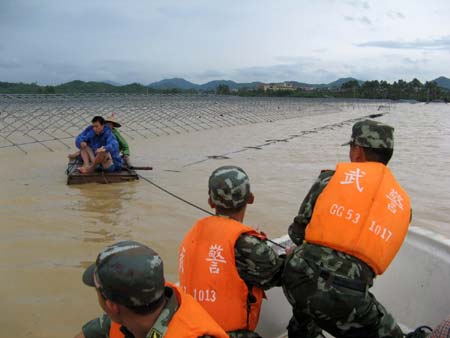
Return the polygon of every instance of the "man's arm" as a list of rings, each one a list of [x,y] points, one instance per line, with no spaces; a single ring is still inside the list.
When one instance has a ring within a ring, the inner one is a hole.
[[[119,145],[117,140],[111,130],[109,130],[105,136],[106,136],[106,143],[104,147],[106,151],[112,154],[113,153],[118,153],[119,151]]]
[[[311,219],[314,207],[317,199],[320,194],[329,182],[335,171],[333,170],[323,170],[312,186],[302,203],[300,207],[298,215],[294,218],[293,222],[289,227],[288,232],[289,236],[293,242],[297,245],[301,245],[303,243],[305,236],[305,230]]]
[[[267,244],[265,240],[246,234],[242,234],[237,240],[235,244],[235,259],[238,272],[241,278],[247,283],[264,289],[268,289],[272,287],[281,285],[281,276],[284,264],[284,256],[278,256],[272,248]]]
[[[88,142],[88,141],[92,135],[92,127],[90,126],[88,126],[78,135],[75,141],[75,144],[78,149],[81,149],[81,143],[84,142]]]

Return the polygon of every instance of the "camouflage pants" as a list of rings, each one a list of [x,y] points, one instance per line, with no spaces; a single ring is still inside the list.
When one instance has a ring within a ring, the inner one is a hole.
[[[261,336],[257,333],[252,331],[244,330],[235,330],[237,331],[233,331],[227,332],[230,338],[261,338]]]
[[[400,338],[404,336],[393,318],[368,290],[359,290],[343,286],[342,283],[335,283],[330,279],[325,278],[317,271],[322,271],[324,267],[328,268],[331,274],[337,271],[342,274],[342,267],[349,262],[339,261],[344,258],[331,252],[335,250],[322,251],[319,262],[313,261],[309,258],[305,258],[304,245],[297,248],[287,260],[284,273],[284,282],[283,289],[288,300],[293,307],[293,316],[288,327],[289,338],[313,338],[320,336],[322,329],[337,337],[357,337],[376,338],[387,337]],[[348,276],[354,275],[358,268],[354,266],[349,271]]]

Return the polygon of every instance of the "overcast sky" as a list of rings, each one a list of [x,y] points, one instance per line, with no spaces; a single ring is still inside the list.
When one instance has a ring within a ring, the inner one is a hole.
[[[37,82],[41,84],[57,84],[77,79],[98,81],[109,80],[123,84],[133,82],[146,84],[166,78],[181,77],[198,84],[217,79],[228,79],[240,82],[262,81],[271,82],[290,80],[312,83],[328,83],[338,78],[351,76],[364,80],[382,79],[393,81],[401,78],[408,81],[416,77],[422,81],[430,80],[442,75],[450,78],[450,0],[242,0],[238,1],[190,0],[137,1],[101,0],[0,0],[0,81],[19,82]]]

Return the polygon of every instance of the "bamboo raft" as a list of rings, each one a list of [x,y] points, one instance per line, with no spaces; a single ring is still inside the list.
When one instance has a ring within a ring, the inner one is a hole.
[[[112,183],[127,182],[137,180],[139,179],[139,177],[135,170],[129,168],[123,167],[121,171],[114,172],[110,173],[100,171],[96,171],[92,173],[87,174],[83,174],[78,171],[78,168],[83,164],[77,160],[70,160],[66,171],[67,177],[67,184],[70,185],[80,184],[95,183],[107,184]]]

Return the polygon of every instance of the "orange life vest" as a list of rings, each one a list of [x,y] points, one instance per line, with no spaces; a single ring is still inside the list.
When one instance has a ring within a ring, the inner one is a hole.
[[[167,283],[166,285],[172,288],[178,300],[179,307],[171,319],[167,330],[164,336],[166,338],[197,338],[204,335],[207,335],[218,338],[228,338],[228,336],[225,332],[211,317],[191,296],[186,294],[180,290],[174,284]],[[110,338],[124,338],[124,334],[120,330],[121,325],[112,321],[110,331]]]
[[[260,238],[266,238],[253,229],[229,218],[218,216],[212,216],[199,220],[187,234],[181,244],[179,254],[179,280],[181,288],[196,299],[219,324],[226,331],[232,331],[244,329],[253,331],[257,325],[264,293],[262,289],[255,287],[249,287],[239,275],[235,261],[235,243],[239,236],[245,233]]]
[[[368,264],[376,274],[382,274],[389,265],[397,253],[407,233],[411,210],[409,197],[397,182],[391,172],[385,165],[374,162],[342,163],[337,165],[336,171],[316,202],[311,220],[306,229],[305,238],[307,242],[327,246],[354,256]]]

